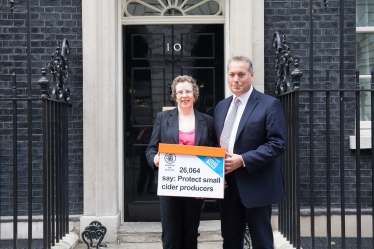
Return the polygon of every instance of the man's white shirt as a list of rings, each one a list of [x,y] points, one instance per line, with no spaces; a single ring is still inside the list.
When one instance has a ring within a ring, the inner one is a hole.
[[[238,97],[237,97],[234,95],[233,94],[233,99],[230,105],[229,109],[227,113],[231,113],[230,112],[233,106],[235,98],[238,98],[239,98],[241,103],[240,104],[237,111],[232,130],[230,135],[229,142],[227,149],[227,152],[232,153],[233,153],[233,149],[235,142],[235,140],[238,129],[239,124],[245,108],[247,104],[249,98],[253,90],[253,86],[251,86],[250,90]]]

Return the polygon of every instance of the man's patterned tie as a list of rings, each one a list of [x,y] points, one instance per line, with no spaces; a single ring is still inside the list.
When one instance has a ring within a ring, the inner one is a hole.
[[[240,104],[241,103],[239,98],[236,97],[234,101],[234,104],[230,112],[226,118],[224,125],[224,127],[221,134],[220,140],[220,144],[221,148],[225,148],[227,152],[230,136],[235,119],[238,108],[238,107]]]

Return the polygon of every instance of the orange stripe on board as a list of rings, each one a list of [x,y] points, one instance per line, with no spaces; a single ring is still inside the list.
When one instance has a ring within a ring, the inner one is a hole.
[[[225,157],[225,149],[223,148],[210,147],[202,146],[190,146],[175,144],[170,144],[160,143],[159,146],[159,152],[166,153],[182,154],[189,155],[207,156],[218,157]]]

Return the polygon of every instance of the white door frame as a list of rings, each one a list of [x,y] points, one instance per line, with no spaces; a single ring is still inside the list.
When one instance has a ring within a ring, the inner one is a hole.
[[[124,21],[122,17],[121,0],[82,0],[83,60],[83,189],[84,213],[80,221],[81,232],[92,220],[98,220],[107,227],[106,242],[117,242],[117,233],[119,226],[123,223],[124,199],[124,175],[123,113],[122,36],[122,25],[141,25],[150,24],[151,19],[135,18]],[[225,27],[225,62],[231,55],[244,55],[252,59],[256,76],[254,86],[260,91],[264,92],[264,0],[223,0],[225,3],[224,18],[192,17],[177,18],[173,19],[173,25],[177,22],[193,24],[223,23]],[[154,17],[151,24],[170,24],[171,18]],[[225,84],[225,97],[232,95]],[[148,23],[144,23],[146,19]]]

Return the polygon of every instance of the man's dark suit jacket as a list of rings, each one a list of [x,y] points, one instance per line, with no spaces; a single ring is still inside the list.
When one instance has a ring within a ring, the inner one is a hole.
[[[178,114],[178,110],[176,107],[175,109],[158,113],[153,129],[152,135],[148,146],[146,150],[146,155],[148,162],[151,167],[155,168],[154,161],[153,161],[155,156],[158,152],[158,147],[159,143],[179,144],[179,129]],[[194,109],[195,119],[195,137],[194,146],[213,146],[213,139],[214,139],[212,122],[213,124],[213,118]]]
[[[253,89],[241,118],[239,125],[233,150],[233,153],[241,155],[244,161],[245,167],[241,167],[230,173],[235,176],[240,196],[245,207],[250,208],[266,206],[285,199],[284,187],[279,158],[284,153],[286,145],[286,125],[282,107],[280,101],[277,99],[259,92]],[[218,103],[214,117],[214,128],[217,140],[220,138],[228,110],[232,101],[232,96]]]

